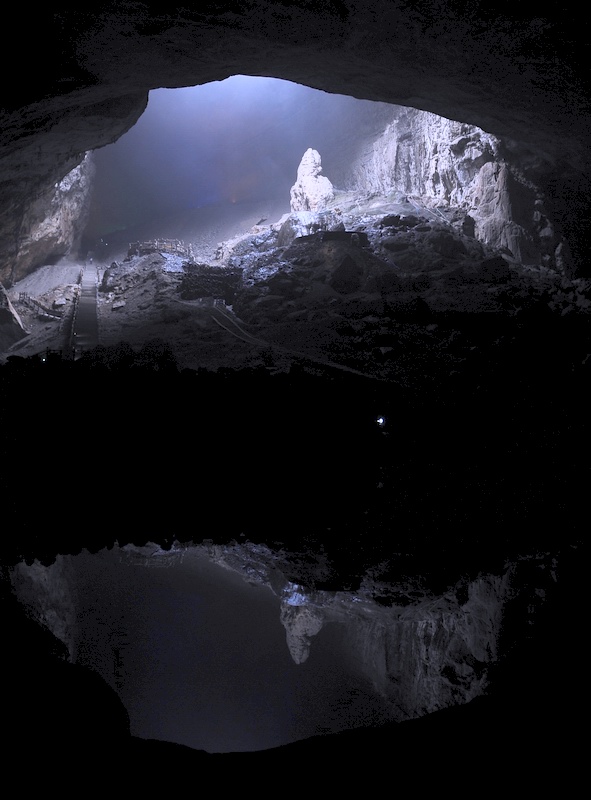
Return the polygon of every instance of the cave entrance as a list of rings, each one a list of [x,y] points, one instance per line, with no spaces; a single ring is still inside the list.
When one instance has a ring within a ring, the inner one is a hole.
[[[83,247],[107,258],[116,254],[119,244],[143,238],[172,237],[197,244],[215,228],[218,240],[263,218],[269,224],[290,210],[289,195],[301,157],[310,146],[322,154],[324,171],[336,185],[344,188],[351,180],[348,169],[359,156],[360,148],[382,134],[397,106],[322,92],[283,80],[236,75],[226,80],[193,87],[152,90],[146,110],[134,127],[112,145],[94,151],[96,166],[95,186]]]
[[[290,194],[301,159],[311,148],[322,156],[322,171],[338,192],[356,194],[364,199],[411,202],[405,213],[422,212],[434,225],[447,224],[470,239],[476,239],[518,263],[570,272],[569,254],[552,220],[551,201],[536,184],[544,165],[524,167],[518,147],[472,125],[416,109],[331,94],[279,79],[236,75],[225,80],[191,87],[152,90],[144,115],[119,141],[93,152],[97,173],[82,248],[105,262],[123,253],[129,242],[158,238],[184,241],[210,262],[220,242],[249,231],[258,224],[270,225],[290,211]],[[443,250],[439,254],[445,259],[455,254]]]

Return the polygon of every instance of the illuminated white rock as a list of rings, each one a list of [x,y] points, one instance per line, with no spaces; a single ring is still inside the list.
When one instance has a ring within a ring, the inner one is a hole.
[[[323,209],[334,197],[334,189],[330,180],[321,174],[322,170],[320,153],[310,147],[305,153],[298,168],[296,183],[292,186],[290,194],[292,211],[315,211]]]

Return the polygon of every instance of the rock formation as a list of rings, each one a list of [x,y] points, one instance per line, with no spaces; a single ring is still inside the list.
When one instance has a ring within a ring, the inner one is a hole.
[[[296,183],[292,186],[290,194],[292,211],[322,211],[334,197],[334,189],[329,179],[321,174],[322,170],[320,153],[310,147],[304,154],[298,167]]]
[[[26,331],[22,321],[11,301],[3,286],[0,283],[0,349],[6,350],[25,335]]]
[[[30,204],[23,216],[17,244],[17,249],[11,262],[11,271],[7,278],[12,283],[19,280],[41,265],[54,262],[72,252],[77,256],[81,238],[87,221],[94,174],[94,165],[91,153],[87,153],[79,165],[68,173],[48,191],[43,193]]]
[[[543,159],[530,159],[523,163],[510,144],[476,127],[413,109],[396,109],[382,133],[360,143],[357,155],[351,162],[345,186],[356,191],[385,195],[395,192],[414,198],[440,212],[455,212],[455,224],[492,248],[504,248],[511,259],[528,265],[548,267],[572,275],[575,265],[564,258],[562,238],[551,221],[550,201],[536,181],[544,169]]]
[[[287,581],[281,572],[280,558],[265,547],[236,546],[225,548],[211,548],[212,559],[239,573],[250,582],[269,586],[281,599],[281,623],[285,627],[287,646],[295,663],[300,664],[307,660],[315,637],[326,624],[337,623],[343,627],[350,652],[380,694],[392,703],[398,720],[415,717],[458,703],[465,703],[482,694],[487,687],[489,670],[498,660],[502,621],[507,604],[516,597],[515,578],[519,570],[517,565],[508,566],[498,575],[479,576],[476,580],[456,585],[438,597],[420,590],[419,586],[385,585],[368,572],[357,592],[329,592],[314,590]],[[392,595],[392,603],[381,605],[378,599],[384,590]]]
[[[29,615],[50,632],[67,648],[70,660],[74,662],[76,658],[73,632],[76,624],[75,605],[72,598],[70,577],[68,573],[68,557],[58,557],[52,566],[44,567],[38,562],[28,565],[23,562],[15,567],[11,574],[11,582],[16,596],[21,604],[28,609]]]

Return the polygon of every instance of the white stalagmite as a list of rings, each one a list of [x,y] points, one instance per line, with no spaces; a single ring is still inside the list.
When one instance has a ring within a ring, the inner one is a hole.
[[[329,202],[334,198],[334,189],[330,180],[321,174],[322,170],[320,153],[312,148],[308,148],[301,160],[297,173],[297,179],[290,192],[292,212],[303,211],[316,211],[324,209]]]

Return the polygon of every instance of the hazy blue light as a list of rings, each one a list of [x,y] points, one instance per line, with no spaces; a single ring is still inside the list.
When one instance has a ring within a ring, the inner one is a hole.
[[[150,93],[147,109],[133,128],[113,144],[94,152],[97,167],[96,184],[87,236],[91,240],[153,220],[207,206],[280,198],[284,198],[289,211],[289,190],[295,181],[300,158],[310,146],[321,152],[324,173],[330,177],[340,159],[333,155],[336,143],[349,145],[351,122],[376,104],[339,95],[332,95],[282,80],[238,75],[225,80],[194,87],[155,90]]]

